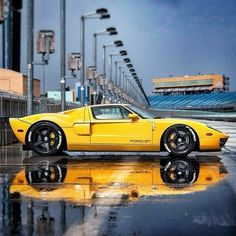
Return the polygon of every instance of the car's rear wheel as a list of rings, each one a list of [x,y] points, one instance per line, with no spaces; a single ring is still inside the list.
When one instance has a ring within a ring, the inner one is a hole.
[[[188,126],[180,125],[175,125],[171,127],[165,132],[163,140],[165,149],[172,155],[175,156],[185,156],[192,152],[194,150],[197,140],[195,132]]]
[[[26,178],[29,184],[34,184],[53,183],[58,183],[62,182],[65,178],[67,172],[66,165],[65,165],[58,163],[52,163],[48,160],[44,160],[37,163],[38,164],[27,165],[25,170]]]
[[[57,154],[61,152],[62,151],[63,137],[62,132],[59,127],[52,123],[48,122],[40,122],[36,124],[30,129],[30,130],[28,134],[28,144],[33,151],[38,154],[42,156],[48,156]]]

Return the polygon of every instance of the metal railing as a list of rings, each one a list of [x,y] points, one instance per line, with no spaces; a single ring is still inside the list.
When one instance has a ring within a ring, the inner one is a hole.
[[[0,93],[0,146],[2,146],[10,144],[16,141],[16,138],[15,138],[10,126],[9,122],[9,118],[12,117],[22,117],[27,115],[27,98],[24,96],[20,96],[8,93]],[[33,112],[34,114],[38,113],[42,113],[44,112],[49,113],[60,112],[61,110],[61,101],[59,100],[48,99],[44,97],[38,99],[34,99],[33,104]],[[79,107],[78,103],[68,102],[66,104],[66,109],[71,109]]]

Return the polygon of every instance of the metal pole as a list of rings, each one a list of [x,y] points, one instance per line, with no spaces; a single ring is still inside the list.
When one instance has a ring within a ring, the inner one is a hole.
[[[95,33],[93,34],[94,44],[93,59],[93,63],[96,69],[97,69],[97,34]]]
[[[60,80],[61,88],[61,110],[64,111],[65,109],[66,100],[65,91],[66,84],[65,77],[65,72],[66,68],[65,63],[65,32],[66,28],[65,19],[66,9],[65,0],[61,0],[60,3],[60,24],[61,32],[60,30],[61,36],[61,43],[60,47],[61,53],[61,82]]]
[[[93,57],[94,65],[96,69],[97,72],[97,35],[98,34],[94,33],[94,48]],[[96,95],[98,91],[97,90],[97,82],[96,77],[95,75],[94,82],[94,87],[93,102],[94,106],[96,103]]]
[[[119,85],[122,90],[122,86],[121,75],[121,67],[119,67]]]
[[[103,74],[106,75],[106,47],[107,46],[103,45]]]
[[[84,93],[85,77],[85,19],[83,15],[81,18],[81,22],[80,37],[80,41],[81,45],[80,46],[82,62],[82,67],[80,72],[81,76],[81,88],[80,86],[81,94],[81,106],[84,106]]]
[[[119,79],[116,77],[118,77],[117,73],[119,72],[117,70],[118,64],[117,60],[115,63],[115,83],[116,87],[118,84],[117,80]]]
[[[125,91],[125,74],[124,76],[125,72],[123,70],[122,74],[123,78],[122,84],[123,88],[123,91]]]
[[[109,56],[109,60],[110,74],[110,79],[112,82],[112,55]]]
[[[124,102],[125,100],[125,95],[124,97],[125,93],[125,73],[126,72],[122,71],[122,85],[123,89],[122,87],[123,93],[122,101]]]
[[[34,0],[28,0],[27,5],[27,115],[31,115],[33,113],[32,109],[33,105],[33,52],[34,32]]]
[[[107,46],[103,45],[103,74],[105,77],[106,73],[106,47]],[[105,102],[106,98],[106,94],[107,90],[106,92],[107,88],[106,87],[108,86],[104,85],[104,96],[103,94],[104,100],[104,104]]]

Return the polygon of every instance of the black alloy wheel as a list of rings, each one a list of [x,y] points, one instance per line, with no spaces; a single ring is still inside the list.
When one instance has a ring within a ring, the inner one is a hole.
[[[29,184],[49,183],[59,183],[63,181],[64,177],[63,175],[61,166],[57,164],[53,164],[48,161],[42,161],[37,164],[38,165],[28,166],[26,168],[26,178]]]
[[[167,130],[164,135],[164,146],[169,153],[174,156],[185,156],[192,152],[194,149],[197,141],[196,136],[194,132],[190,127],[182,125],[174,125]]]
[[[57,154],[62,151],[62,144],[63,138],[61,130],[54,124],[49,122],[40,122],[33,126],[30,131],[28,135],[28,143],[33,151],[42,156],[48,156]]]
[[[166,164],[162,166],[161,171],[161,176],[163,180],[163,182],[170,184],[191,184],[195,182],[197,180],[199,172],[199,163],[193,160],[189,160],[186,158],[175,158],[177,159],[168,160]]]

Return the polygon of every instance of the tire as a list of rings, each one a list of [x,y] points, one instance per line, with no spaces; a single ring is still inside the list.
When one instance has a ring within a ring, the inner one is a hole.
[[[58,183],[62,182],[64,178],[63,179],[62,171],[60,165],[54,164],[50,164],[49,161],[41,161],[43,162],[39,162],[37,165],[31,166],[27,166],[25,171],[26,175],[27,182],[30,184],[54,183]]]
[[[171,184],[180,184],[178,185],[187,184],[191,184],[197,181],[199,173],[199,164],[198,162],[194,160],[190,160],[186,158],[174,158],[167,160],[161,165],[161,177],[164,183]]]
[[[163,140],[165,149],[172,155],[175,156],[186,156],[192,152],[195,148],[197,142],[197,138],[195,133],[189,126],[183,125],[175,125],[169,128],[168,128],[164,135]]]
[[[54,124],[49,122],[39,122],[31,127],[29,133],[28,132],[27,142],[30,148],[36,153],[42,156],[50,156],[58,154],[62,151],[63,140],[63,136],[62,132],[60,128]]]

